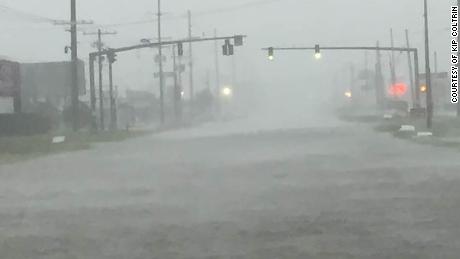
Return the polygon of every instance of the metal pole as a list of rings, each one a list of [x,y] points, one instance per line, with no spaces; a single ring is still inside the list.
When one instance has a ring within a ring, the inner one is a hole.
[[[433,118],[433,113],[434,113],[433,109],[432,88],[431,75],[430,60],[429,37],[428,11],[428,5],[427,0],[424,0],[424,8],[425,12],[424,16],[425,24],[425,57],[426,75],[427,93],[426,97],[427,107],[427,128],[430,129],[432,128]]]
[[[409,70],[410,84],[411,91],[412,103],[413,107],[417,107],[416,93],[414,92],[419,91],[419,86],[414,84],[414,76],[411,53],[408,49],[407,53]],[[407,48],[409,49],[410,48],[409,33],[409,32],[406,28],[405,32]]]
[[[379,47],[379,42],[377,42],[377,49],[376,56],[377,54],[376,71],[376,92],[377,104],[380,109],[380,110],[385,111],[385,101],[384,80],[382,70],[381,55]]]
[[[99,99],[100,119],[100,128],[101,130],[105,130],[104,110],[104,106],[103,81],[103,73],[102,54],[102,33],[100,28],[98,31],[98,53],[99,51],[98,60],[99,80]]]
[[[420,108],[421,106],[420,89],[419,90],[420,84],[420,76],[419,65],[419,61],[418,50],[415,50],[414,53],[414,64],[415,80],[416,90],[415,92],[416,108]]]
[[[180,91],[178,83],[177,72],[176,53],[176,47],[177,46],[173,45],[173,69],[174,77],[173,75],[174,85],[174,94],[173,98],[175,115],[176,121],[180,121],[181,120],[179,104],[180,102]]]
[[[221,88],[220,75],[219,56],[219,45],[217,40],[213,43],[215,43],[215,74],[216,72],[215,79],[216,80],[215,83],[216,83],[215,87],[216,109],[216,111],[219,115],[220,111],[220,94]],[[217,29],[214,29],[214,37],[218,38],[217,37]]]
[[[95,80],[94,69],[95,71],[94,64],[94,56],[90,54],[89,57],[89,68],[90,86],[90,92],[91,110],[93,115],[96,109],[96,97]]]
[[[162,52],[161,23],[161,0],[157,0],[158,6],[158,28],[159,56],[159,71],[160,91],[160,114],[161,124],[165,124],[165,117],[164,96],[164,87],[163,66],[163,56]]]
[[[113,65],[111,61],[109,59],[109,84],[110,112],[110,128],[111,130],[115,130],[116,128],[116,122],[115,105],[115,101],[113,89]]]
[[[96,131],[97,129],[96,114],[96,97],[95,80],[94,55],[90,54],[89,57],[89,66],[90,86],[90,93],[91,113],[91,124],[92,130]]]
[[[178,73],[177,71],[178,83],[179,101],[179,114],[182,121],[183,118],[183,94],[182,75],[182,58],[183,57],[179,56],[177,62],[178,60]]]
[[[72,85],[71,94],[72,116],[72,125],[74,131],[78,131],[79,125],[79,95],[78,72],[78,64],[77,41],[77,30],[76,7],[76,0],[71,0],[71,46],[72,54],[71,52],[72,60]]]
[[[358,92],[354,90],[356,90],[355,83],[355,68],[353,63],[351,63],[350,66],[350,87],[353,97],[352,102],[355,103],[356,92]]]
[[[193,66],[194,68],[193,61],[193,52],[192,43],[193,42],[189,42],[189,74],[190,94],[190,106],[192,117],[194,113],[194,75]],[[187,13],[188,15],[188,36],[190,41],[192,40],[192,23],[191,12],[189,9]]]
[[[391,51],[391,66],[390,64],[391,72],[391,78],[393,86],[395,83],[396,85],[396,68],[394,51]],[[392,48],[394,48],[394,44],[393,29],[390,29],[391,45]]]

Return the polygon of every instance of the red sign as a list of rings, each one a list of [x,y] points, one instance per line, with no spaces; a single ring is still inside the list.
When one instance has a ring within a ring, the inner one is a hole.
[[[11,62],[12,61],[0,60],[0,96],[5,97],[15,97],[19,96],[20,92],[20,67],[19,63]]]
[[[402,83],[397,83],[391,86],[390,85],[389,91],[389,95],[395,97],[401,97],[405,95],[407,93],[408,87],[406,84]]]

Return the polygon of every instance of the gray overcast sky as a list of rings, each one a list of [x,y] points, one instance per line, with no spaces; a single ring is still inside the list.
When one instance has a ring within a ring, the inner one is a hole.
[[[287,80],[295,84],[306,77],[304,71],[308,70],[312,71],[311,80],[317,80],[333,70],[338,69],[348,62],[363,63],[361,54],[325,53],[325,58],[320,65],[316,64],[309,58],[300,58],[298,53],[284,55],[276,65],[268,65],[265,58],[266,53],[259,51],[260,47],[272,45],[311,45],[318,43],[325,45],[374,45],[378,39],[385,45],[389,45],[389,29],[394,27],[396,44],[400,46],[404,44],[404,28],[410,29],[413,44],[422,49],[423,35],[422,0],[283,0],[279,1],[268,1],[263,5],[256,5],[232,11],[194,17],[194,35],[211,35],[214,28],[218,28],[220,34],[232,35],[241,33],[249,35],[246,47],[238,51],[238,80],[251,82],[267,80],[266,84],[274,84],[276,80]],[[64,46],[68,44],[69,36],[62,27],[36,21],[10,11],[1,10],[0,54],[19,60],[30,61],[65,60],[69,58],[63,52]],[[79,19],[91,19],[100,24],[122,23],[150,19],[156,10],[155,0],[78,0]],[[121,55],[116,68],[116,81],[122,88],[153,89],[151,74],[155,69],[151,61],[154,54],[151,49]],[[430,0],[432,48],[439,52],[441,67],[445,69],[448,65],[449,31],[449,9],[452,1]],[[69,19],[69,0],[0,0],[0,4],[40,16],[56,19]],[[163,10],[167,17],[182,15],[190,8],[194,14],[209,10],[231,8],[260,0],[163,0]],[[118,31],[118,36],[108,36],[106,42],[113,47],[135,44],[142,38],[152,37],[157,31],[154,23],[129,26],[110,27],[109,29]],[[206,70],[213,71],[213,44],[201,44],[196,48],[197,62],[197,85],[204,85]],[[183,38],[186,34],[186,19],[167,19],[164,24],[164,35],[176,38]],[[85,59],[90,49],[91,37],[80,35],[80,58]],[[230,66],[228,58],[221,57],[224,75]],[[265,78],[263,73],[279,73],[276,79]],[[94,31],[94,27],[88,26],[85,30]]]

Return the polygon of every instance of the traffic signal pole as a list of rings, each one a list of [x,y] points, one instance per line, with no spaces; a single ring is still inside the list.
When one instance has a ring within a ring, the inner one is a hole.
[[[411,93],[412,93],[412,100],[415,105],[413,105],[417,108],[419,108],[420,105],[419,98],[417,98],[417,95],[419,95],[419,89],[420,85],[414,83],[414,75],[413,71],[414,71],[412,62],[411,53],[410,51],[407,51],[408,63],[410,73],[409,73]],[[409,32],[406,28],[405,32],[406,42],[407,48],[410,48],[409,33]]]
[[[420,86],[419,71],[419,67],[418,48],[412,48],[390,47],[381,47],[377,45],[376,47],[321,47],[320,50],[345,50],[349,51],[356,50],[368,50],[380,52],[382,51],[403,52],[414,52],[414,62],[415,84]],[[268,52],[270,61],[274,59],[274,50],[281,51],[300,51],[311,50],[315,51],[317,47],[270,47],[261,49]],[[419,91],[416,91],[416,100],[419,100]],[[416,104],[412,104],[416,107],[417,103],[421,102],[417,102]]]
[[[100,87],[102,84],[102,57],[107,55],[130,51],[140,49],[157,47],[162,46],[177,45],[186,43],[203,42],[211,41],[224,40],[238,39],[240,41],[247,36],[241,35],[236,35],[234,36],[215,37],[207,38],[201,38],[180,40],[164,41],[155,42],[118,48],[105,49],[99,48],[97,52],[93,52],[89,54],[90,62],[95,60],[96,57],[99,57],[100,65]],[[90,84],[94,84],[94,80],[91,80],[91,78],[94,78],[94,69],[91,65],[90,67]],[[104,122],[101,118],[101,125],[104,126]],[[103,93],[101,92],[102,88],[99,88],[101,97]],[[101,110],[102,119],[103,117],[103,108]],[[95,97],[91,98],[95,104]],[[101,109],[103,104],[101,99]],[[99,44],[100,47],[103,44]]]
[[[193,56],[192,35],[192,21],[191,12],[189,9],[187,13],[188,19],[188,29],[189,49],[189,77],[190,97],[190,106],[192,117],[194,113],[194,101],[195,97],[194,88],[194,67]]]
[[[109,88],[110,108],[110,128],[111,130],[115,130],[116,128],[116,120],[115,105],[115,101],[113,89],[113,66],[112,62],[109,61]]]
[[[215,100],[216,112],[219,116],[220,114],[220,92],[221,90],[220,73],[219,52],[219,45],[217,39],[214,43],[215,51],[215,85],[215,92],[216,102]],[[214,29],[214,37],[217,37],[217,29]]]
[[[103,63],[102,59],[103,55],[102,52],[104,51],[103,48],[102,35],[114,35],[118,32],[113,32],[103,31],[99,28],[97,32],[85,32],[84,35],[97,35],[97,43],[96,41],[97,49],[97,53],[90,53],[90,57],[89,61],[90,65],[90,83],[91,105],[92,113],[96,114],[96,102],[97,102],[95,85],[94,68],[94,61],[97,56],[98,58],[99,89],[98,87],[99,94],[100,129],[105,131],[105,118],[103,94]]]
[[[100,29],[98,31],[98,54],[99,52],[98,61],[99,82],[99,99],[100,119],[100,126],[101,130],[105,130],[104,109],[104,102],[103,97],[104,99],[103,88],[103,73],[102,52],[102,33]]]

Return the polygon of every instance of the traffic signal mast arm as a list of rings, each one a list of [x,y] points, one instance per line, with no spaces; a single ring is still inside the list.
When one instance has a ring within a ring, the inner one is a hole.
[[[215,41],[218,40],[229,40],[239,38],[245,38],[248,36],[242,35],[234,35],[236,36],[219,37],[205,38],[193,39],[175,40],[171,41],[153,42],[155,43],[142,44],[126,47],[119,48],[115,48],[108,50],[104,50],[99,53],[100,52],[94,52],[90,53],[91,56],[96,57],[99,55],[106,55],[110,52],[114,52],[117,53],[146,48],[150,48],[154,47],[172,45],[184,43],[195,42]]]
[[[370,50],[391,51],[401,51],[408,52],[406,51],[414,52],[419,51],[415,48],[409,48],[389,47],[320,47],[320,50]],[[315,47],[278,47],[262,48],[264,49],[261,49],[266,51],[271,49],[272,50],[282,50],[280,51],[289,50],[315,50],[317,49],[316,45]]]

